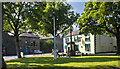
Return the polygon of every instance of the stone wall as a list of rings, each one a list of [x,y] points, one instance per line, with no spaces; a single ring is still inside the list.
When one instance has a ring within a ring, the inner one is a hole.
[[[40,50],[40,42],[39,38],[34,37],[36,38],[30,37],[20,37],[20,48],[23,53],[24,51],[24,54],[31,54],[33,53],[33,50]],[[28,53],[26,51],[26,47],[28,49]]]
[[[33,50],[40,50],[40,43],[39,38],[34,37],[36,38],[33,37],[20,37],[20,50],[22,53],[23,51],[25,55],[26,53],[26,48],[28,48],[29,52],[26,54],[32,54],[33,52]],[[6,55],[16,55],[16,42],[14,37],[13,36],[9,36],[7,32],[3,32],[3,38],[2,36],[3,41],[2,39],[3,43],[2,45],[3,47],[3,54]],[[27,44],[26,42],[27,40]]]
[[[7,32],[3,32],[2,34],[2,38],[3,44],[2,43],[3,50],[3,54],[6,55],[16,55],[16,45],[15,38],[10,36],[9,36]]]

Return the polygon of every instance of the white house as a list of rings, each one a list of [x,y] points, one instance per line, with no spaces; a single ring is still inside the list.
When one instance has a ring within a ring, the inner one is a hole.
[[[79,30],[75,31],[73,31],[72,34],[72,42],[73,42],[75,47],[74,48],[75,52],[78,51],[84,53],[89,53],[93,54],[103,52],[115,52],[116,50],[116,38],[114,37],[109,37],[105,35],[93,35],[90,33],[87,35],[81,34],[83,35],[79,35]],[[72,49],[71,48],[69,42],[70,44],[70,34],[67,34],[63,39],[63,44],[64,52],[67,53],[68,52],[68,48]]]

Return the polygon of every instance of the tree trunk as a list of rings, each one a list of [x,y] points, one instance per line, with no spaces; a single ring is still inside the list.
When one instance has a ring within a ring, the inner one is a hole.
[[[117,41],[117,54],[120,54],[120,36],[116,37]]]
[[[71,53],[70,55],[73,55],[72,44],[72,27],[70,25],[70,41]]]
[[[0,15],[0,17],[1,18],[0,21],[2,21],[2,22],[0,22],[1,23],[0,25],[2,25],[2,28],[0,28],[1,29],[3,30],[3,15],[4,13],[2,12],[3,11],[3,5],[2,2],[0,3],[0,10],[1,11],[0,14],[2,14],[2,16]],[[2,68],[1,69],[8,69],[6,68],[6,64],[3,58],[3,54],[2,54],[2,59],[0,59],[0,60],[2,60]],[[0,31],[1,33],[0,34],[2,34],[2,31]],[[1,26],[0,26],[1,27]],[[2,35],[1,36],[2,36]],[[2,44],[1,44],[2,45]]]
[[[18,58],[22,58],[20,52],[19,40],[19,36],[18,35],[14,36],[16,37],[16,50]]]
[[[2,68],[0,69],[7,69],[6,66],[6,64],[3,58],[3,55],[2,57]]]

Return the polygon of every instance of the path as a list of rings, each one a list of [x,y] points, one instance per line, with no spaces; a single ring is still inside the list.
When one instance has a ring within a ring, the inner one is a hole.
[[[40,56],[51,55],[51,53],[46,53],[42,54],[36,54],[24,55],[24,57],[35,57]],[[3,56],[4,60],[8,60],[15,59],[18,57],[16,56]]]

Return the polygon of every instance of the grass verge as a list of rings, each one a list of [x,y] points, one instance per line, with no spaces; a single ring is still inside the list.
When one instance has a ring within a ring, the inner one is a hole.
[[[118,57],[120,56],[112,55],[101,55],[103,56],[99,55],[92,55],[90,56],[85,56],[69,57],[71,58],[65,57],[63,59],[63,57],[56,59],[58,60],[53,60],[53,56],[44,56],[36,57],[24,58],[18,59],[7,61],[6,60],[7,68],[10,69],[65,69],[63,68],[68,69],[118,69],[116,68],[120,67],[120,60],[118,60]]]

